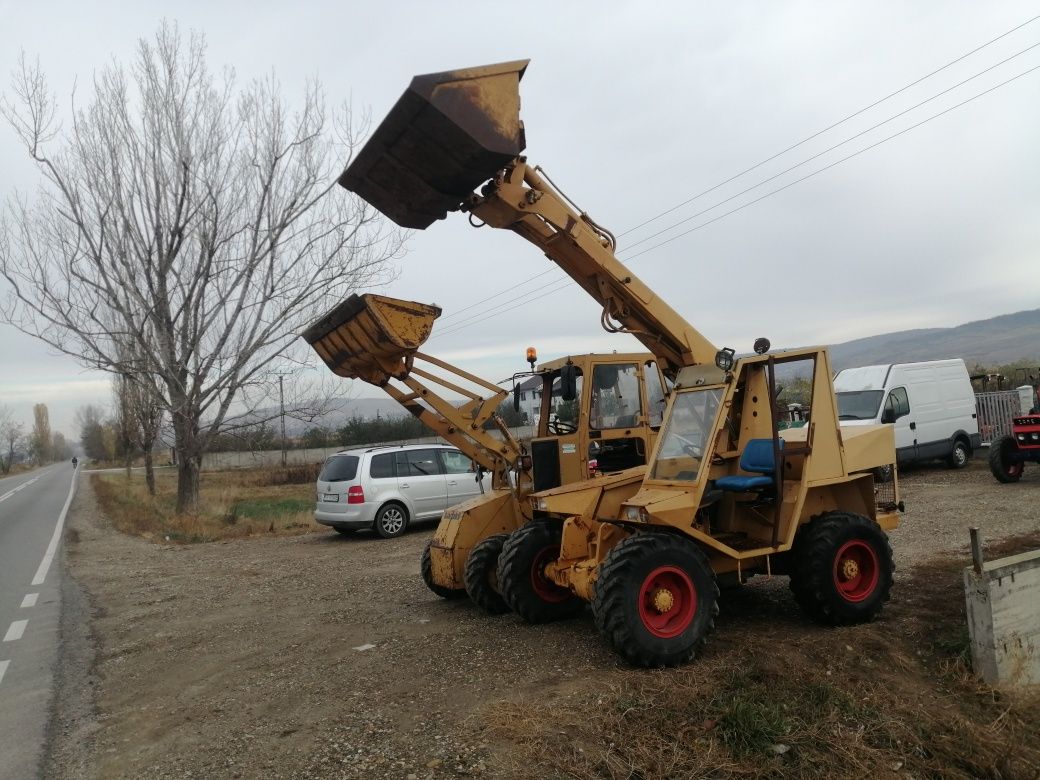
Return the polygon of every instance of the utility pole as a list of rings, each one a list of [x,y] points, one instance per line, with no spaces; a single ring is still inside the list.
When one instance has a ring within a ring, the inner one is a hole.
[[[281,464],[283,468],[287,466],[287,453],[285,423],[284,394],[284,375],[279,374],[280,415],[281,435]]]

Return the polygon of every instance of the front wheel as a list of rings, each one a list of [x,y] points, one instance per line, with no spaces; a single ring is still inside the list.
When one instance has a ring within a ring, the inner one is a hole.
[[[700,650],[713,628],[718,609],[719,589],[708,559],[701,549],[686,539],[665,534],[637,533],[620,542],[611,550],[599,568],[592,607],[596,625],[600,633],[619,655],[634,666],[647,667],[675,666],[691,660]]]
[[[382,507],[377,514],[373,524],[374,529],[378,535],[384,538],[394,538],[403,534],[408,524],[408,514],[402,505],[390,503]]]
[[[872,621],[877,616],[888,599],[893,582],[894,562],[887,536],[876,522],[866,517],[848,512],[832,511],[818,516],[800,528],[795,538],[793,566],[790,577],[790,587],[798,603],[810,618],[825,625],[845,625]]]
[[[449,600],[459,599],[466,595],[465,589],[455,589],[443,586],[434,581],[432,569],[431,540],[425,546],[421,558],[421,575],[426,586],[434,593],[440,597]]]
[[[464,571],[466,591],[471,601],[487,614],[502,614],[509,611],[509,607],[498,589],[497,567],[504,543],[510,534],[500,533],[486,538],[473,547],[467,558]]]
[[[992,474],[1000,483],[1010,483],[1019,481],[1023,472],[1024,463],[1020,460],[1013,459],[1018,450],[1016,440],[1011,436],[1005,436],[991,444],[988,462]]]
[[[971,452],[967,443],[962,440],[958,440],[953,443],[953,448],[947,459],[947,465],[953,469],[961,469],[966,467],[971,456]]]
[[[558,559],[562,536],[562,527],[557,523],[534,521],[510,534],[503,547],[498,564],[498,586],[507,605],[528,623],[543,623],[575,616],[584,609],[584,601],[565,588],[561,587],[546,576],[545,567]]]

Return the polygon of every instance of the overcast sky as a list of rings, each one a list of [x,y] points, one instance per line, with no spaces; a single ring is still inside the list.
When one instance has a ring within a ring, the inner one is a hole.
[[[138,37],[151,35],[163,15],[208,36],[211,66],[232,65],[243,80],[273,69],[289,91],[316,74],[333,100],[350,97],[379,120],[415,74],[520,58],[532,59],[521,86],[529,156],[599,222],[619,235],[883,97],[1040,13],[1037,3],[636,3],[268,3],[50,3],[0,2],[0,73],[12,69],[21,48],[39,60],[65,102],[76,78],[83,96],[93,72],[112,59],[128,62]],[[631,259],[631,268],[712,341],[744,351],[762,334],[779,346],[826,343],[909,328],[948,326],[1040,305],[1040,69],[903,135],[739,211]],[[495,380],[523,368],[523,347],[536,345],[543,360],[570,353],[632,348],[633,343],[599,330],[597,306],[572,284],[527,294],[564,276],[532,247],[508,231],[472,230],[462,216],[454,216],[412,236],[397,279],[385,293],[442,305],[445,315],[426,351]],[[1040,46],[821,157],[642,244],[636,241],[714,205],[1040,42],[1040,19],[920,84],[727,185],[620,239],[623,260],[944,110],[1040,63]],[[0,324],[0,397],[29,425],[32,402],[48,403],[54,428],[73,436],[73,409],[86,402],[108,402],[108,380]],[[6,193],[34,188],[37,175],[6,125],[0,129],[0,168]],[[509,288],[510,293],[464,311],[465,307]]]

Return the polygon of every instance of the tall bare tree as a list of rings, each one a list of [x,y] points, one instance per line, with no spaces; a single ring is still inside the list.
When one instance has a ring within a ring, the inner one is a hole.
[[[178,467],[178,511],[196,507],[202,453],[241,396],[242,387],[256,388],[273,364],[291,360],[296,332],[346,293],[384,280],[393,271],[390,262],[401,250],[404,237],[359,200],[335,188],[335,177],[356,147],[366,123],[355,124],[348,106],[330,113],[319,83],[308,83],[296,111],[290,110],[273,75],[238,88],[233,71],[216,76],[207,68],[205,40],[164,23],[152,40],[141,40],[132,68],[113,65],[95,74],[91,99],[64,128],[40,67],[23,60],[3,111],[41,172],[44,186],[34,199],[12,199],[0,228],[0,271],[13,290],[1,313],[5,321],[96,368],[139,377],[163,402],[173,430]],[[132,344],[133,365],[125,365],[120,347]]]
[[[162,397],[156,395],[152,389],[152,384],[136,374],[119,374],[115,376],[114,387],[117,405],[118,422],[124,453],[128,478],[134,453],[140,453],[144,461],[146,484],[151,495],[156,495],[153,452],[163,422],[164,406]]]
[[[12,410],[5,405],[0,405],[0,471],[5,475],[9,473],[14,461],[16,450],[22,438],[22,424],[16,421]]]
[[[38,464],[42,465],[51,461],[52,435],[49,419],[49,412],[46,404],[39,403],[33,406],[34,423],[32,432],[30,436],[32,451]]]

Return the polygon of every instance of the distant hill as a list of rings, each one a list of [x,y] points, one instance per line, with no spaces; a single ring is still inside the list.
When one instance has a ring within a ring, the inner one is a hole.
[[[1040,367],[1040,308],[967,323],[953,327],[909,330],[863,338],[831,346],[830,353],[834,369],[884,363],[911,362],[952,358],[964,358],[970,369],[976,362],[990,367],[1030,358]]]

